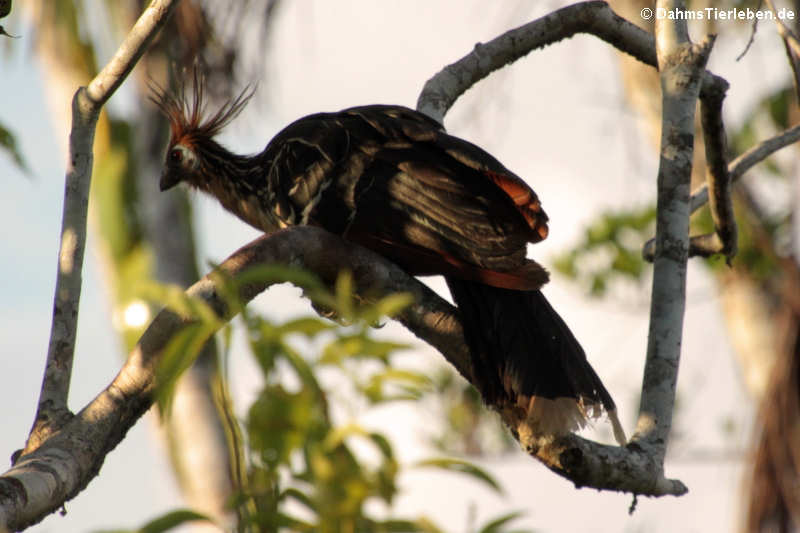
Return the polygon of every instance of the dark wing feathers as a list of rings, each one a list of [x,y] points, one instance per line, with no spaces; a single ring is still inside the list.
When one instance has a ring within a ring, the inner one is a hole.
[[[271,161],[273,189],[291,202],[293,219],[285,222],[317,224],[357,242],[377,249],[413,274],[447,273],[504,287],[525,289],[538,288],[548,279],[543,269],[525,258],[526,242],[537,242],[547,235],[547,218],[534,192],[519,178],[477,146],[446,134],[439,124],[423,114],[398,106],[364,106],[333,113],[311,115],[292,124],[276,136],[265,151]]]

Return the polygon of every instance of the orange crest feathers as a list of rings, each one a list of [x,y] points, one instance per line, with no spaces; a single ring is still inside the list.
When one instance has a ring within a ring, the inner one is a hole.
[[[187,96],[185,86],[181,84],[176,94],[151,81],[150,87],[152,94],[148,97],[161,111],[169,121],[171,132],[171,144],[181,141],[187,141],[191,143],[191,139],[202,138],[211,139],[222,131],[245,107],[255,91],[255,87],[248,85],[239,95],[223,104],[216,112],[208,117],[205,99],[206,81],[199,69],[195,68],[193,74],[193,82],[191,102]]]

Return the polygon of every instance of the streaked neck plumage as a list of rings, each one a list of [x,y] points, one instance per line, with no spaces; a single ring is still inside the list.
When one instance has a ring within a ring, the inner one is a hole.
[[[190,185],[218,199],[225,208],[252,226],[265,232],[272,232],[287,225],[276,215],[273,207],[274,189],[269,176],[270,163],[266,159],[265,152],[249,156],[234,154],[218,143],[210,139],[197,140],[194,148],[199,156],[198,169],[189,181]]]

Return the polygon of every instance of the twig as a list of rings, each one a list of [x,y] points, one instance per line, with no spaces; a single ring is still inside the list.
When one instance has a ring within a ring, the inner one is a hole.
[[[779,150],[800,140],[800,125],[796,125],[773,137],[754,146],[733,160],[728,166],[728,172],[733,183],[740,178],[751,168]],[[695,190],[691,196],[690,207],[692,214],[703,206],[709,201],[708,188],[705,184]]]
[[[82,280],[81,275],[85,247],[88,198],[92,169],[94,132],[101,108],[132,69],[158,31],[162,27],[178,0],[155,0],[143,13],[106,67],[85,87],[78,89],[72,103],[73,124],[70,134],[69,157],[65,181],[64,207],[51,332],[47,359],[36,416],[25,450],[30,451],[38,447],[42,441],[72,417],[67,405],[75,343]]]
[[[772,13],[780,36],[781,36],[786,54],[792,70],[796,96],[800,96],[800,43],[797,36],[783,21],[771,0],[764,0]]]
[[[731,179],[726,159],[727,149],[727,139],[722,116],[722,109],[726,86],[715,90],[707,90],[701,100],[701,119],[707,163],[706,174],[706,182],[713,193],[710,198],[710,208],[715,230],[712,235],[693,237],[690,243],[690,256],[696,255],[709,256],[719,253],[725,254],[729,265],[737,250],[737,231],[731,196]]]
[[[728,173],[731,185],[742,177],[751,168],[779,150],[800,140],[800,125],[796,125],[773,137],[754,146],[733,160],[728,166]],[[708,184],[703,184],[694,191],[690,200],[690,213],[694,213],[709,202]],[[701,250],[721,246],[720,242],[703,243],[701,239],[714,239],[714,236],[701,236],[695,238],[694,249],[690,244],[690,255],[702,255]],[[655,239],[651,239],[643,246],[643,257],[651,262],[655,251]]]
[[[747,54],[755,40],[755,36],[757,32],[759,18],[755,17],[752,24],[751,29],[750,35],[747,43],[744,49],[736,58],[736,62],[738,62]],[[757,12],[761,11],[763,0],[759,0],[755,10]]]

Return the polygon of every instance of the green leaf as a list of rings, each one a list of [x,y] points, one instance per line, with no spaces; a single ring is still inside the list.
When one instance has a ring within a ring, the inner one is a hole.
[[[123,529],[97,531],[94,533],[162,533],[188,522],[197,521],[213,522],[209,517],[194,511],[186,509],[178,509],[167,513],[157,518],[150,521],[137,530],[121,530]]]
[[[329,429],[325,407],[319,402],[318,394],[303,388],[295,393],[288,391],[279,385],[265,388],[250,408],[247,417],[247,425],[250,447],[254,455],[260,458],[261,462],[271,468],[276,468],[282,464],[287,464],[293,451],[300,449],[312,442],[317,442],[327,436]]]
[[[209,325],[215,325],[217,329],[222,327],[224,322],[219,319],[210,305],[201,298],[188,296],[184,289],[177,285],[171,285],[158,283],[151,280],[144,280],[137,285],[135,292],[143,298],[163,305],[185,319],[194,319]]]
[[[215,331],[215,327],[199,323],[187,325],[172,337],[163,351],[160,361],[156,370],[156,400],[162,416],[166,416],[169,412],[175,385],[182,374],[196,359],[206,342]]]
[[[31,173],[25,161],[21,151],[18,147],[15,136],[6,128],[0,123],[0,148],[1,148],[8,152],[14,162],[20,170],[27,174]]]
[[[610,284],[614,279],[643,280],[646,266],[641,254],[642,247],[655,232],[655,206],[649,205],[638,209],[603,213],[586,228],[581,242],[555,258],[554,267],[563,274],[581,283],[592,296],[601,296],[605,294]]]
[[[359,318],[369,324],[373,324],[378,323],[383,317],[394,317],[414,302],[414,297],[409,293],[394,293],[382,298],[373,304],[368,306],[361,310]]]
[[[402,519],[388,520],[374,523],[373,530],[380,533],[444,533],[444,531],[438,527],[431,521],[424,517],[414,520],[400,520]]]
[[[211,519],[204,515],[191,510],[184,510],[171,511],[156,519],[149,522],[140,529],[140,533],[162,533],[187,522],[196,521],[202,521],[211,522]]]
[[[323,445],[325,450],[331,450],[343,444],[346,439],[351,436],[365,436],[369,434],[363,427],[354,423],[352,423],[337,427],[332,430],[325,439]]]
[[[355,315],[355,309],[353,299],[353,281],[351,272],[343,271],[338,276],[335,286],[336,310],[341,318],[348,322],[353,322]]]
[[[479,467],[469,462],[463,460],[452,458],[431,458],[419,462],[414,466],[421,467],[433,467],[452,472],[465,474],[485,484],[492,489],[502,495],[504,491],[497,481],[487,472]]]
[[[319,360],[319,364],[341,365],[347,358],[359,358],[376,359],[387,364],[390,354],[403,349],[408,349],[410,345],[386,341],[380,341],[370,338],[368,334],[369,329],[353,334],[343,334],[325,347]]]
[[[489,522],[480,529],[477,533],[503,533],[503,526],[525,514],[521,511],[514,511],[494,519]]]
[[[309,337],[313,337],[324,331],[329,331],[336,328],[335,325],[315,317],[303,317],[297,319],[291,320],[283,324],[277,328],[277,334],[282,336],[294,333],[298,333]]]
[[[312,499],[307,495],[301,491],[295,488],[286,488],[281,495],[281,499],[288,499],[290,498],[298,502],[311,511],[316,513],[316,506]]]
[[[414,400],[420,398],[425,390],[432,389],[432,381],[423,373],[407,370],[391,368],[372,375],[366,385],[361,390],[371,402],[375,403],[399,400]],[[386,389],[400,389],[400,394],[389,393]]]

